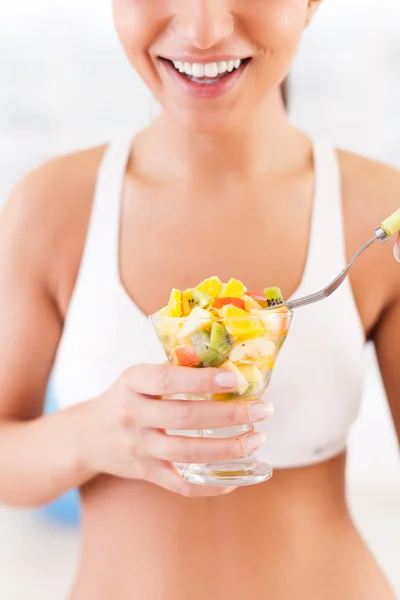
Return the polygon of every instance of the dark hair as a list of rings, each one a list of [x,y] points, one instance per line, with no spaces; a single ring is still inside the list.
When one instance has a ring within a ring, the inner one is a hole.
[[[284,104],[287,110],[289,107],[289,83],[288,78],[286,78],[281,85],[281,91]]]

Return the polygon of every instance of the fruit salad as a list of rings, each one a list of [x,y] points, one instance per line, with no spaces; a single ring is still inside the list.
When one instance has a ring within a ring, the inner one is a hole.
[[[192,368],[212,367],[234,371],[238,377],[238,386],[236,394],[220,394],[216,399],[227,400],[241,398],[252,399],[260,394],[267,386],[277,355],[285,340],[289,328],[291,315],[284,303],[281,290],[275,287],[265,289],[263,293],[250,293],[241,281],[233,279],[224,284],[215,276],[202,282],[194,288],[183,290],[173,289],[168,304],[153,316],[153,323],[171,364]]]

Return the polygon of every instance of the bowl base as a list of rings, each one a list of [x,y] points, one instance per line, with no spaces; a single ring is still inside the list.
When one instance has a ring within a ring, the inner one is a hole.
[[[204,464],[192,464],[187,467],[182,469],[183,478],[193,484],[202,485],[224,487],[235,487],[252,485],[264,482],[271,478],[273,473],[272,467],[266,463],[260,463],[247,457],[247,458],[220,463]]]

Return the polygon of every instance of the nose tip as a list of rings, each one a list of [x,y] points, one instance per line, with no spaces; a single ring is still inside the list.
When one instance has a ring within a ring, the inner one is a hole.
[[[234,19],[232,14],[222,6],[220,0],[197,0],[193,3],[186,0],[187,4],[185,10],[176,17],[175,22],[175,32],[183,39],[195,47],[202,50],[206,50],[216,45],[223,40],[230,37],[234,31]]]

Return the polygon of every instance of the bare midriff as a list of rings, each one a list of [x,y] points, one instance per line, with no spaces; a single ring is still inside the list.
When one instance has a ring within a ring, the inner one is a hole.
[[[348,513],[345,498],[345,456],[341,455],[327,462],[309,467],[276,471],[272,479],[266,483],[238,489],[229,496],[205,499],[186,499],[147,483],[122,481],[107,477],[98,478],[82,490],[83,522],[83,543],[79,570],[71,600],[82,600],[256,600],[396,600],[382,573],[357,532]]]

